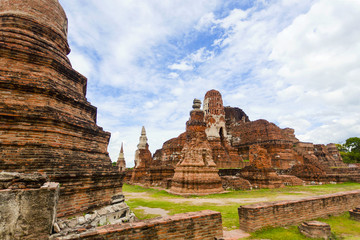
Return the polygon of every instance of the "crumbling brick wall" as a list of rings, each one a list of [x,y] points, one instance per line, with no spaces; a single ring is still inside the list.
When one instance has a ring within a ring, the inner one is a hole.
[[[344,212],[349,210],[354,207],[358,206],[360,202],[360,190],[353,190],[355,191],[350,191],[331,194],[313,197],[309,197],[297,200],[287,201],[281,201],[261,203],[243,206],[238,207],[239,220],[241,229],[247,231],[254,231],[267,226],[281,226],[301,223],[302,221]]]

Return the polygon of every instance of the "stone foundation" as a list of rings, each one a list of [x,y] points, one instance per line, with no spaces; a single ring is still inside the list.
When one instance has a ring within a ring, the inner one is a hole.
[[[120,224],[109,225],[97,228],[93,230],[87,231],[84,230],[82,233],[73,234],[63,237],[58,237],[54,236],[49,239],[53,240],[90,239],[124,239],[128,240],[143,239],[155,239],[159,240],[178,239],[180,240],[185,239],[210,240],[221,239],[223,235],[221,214],[220,213],[208,210],[197,212],[193,212],[158,218],[127,224],[118,225]]]
[[[306,237],[313,238],[317,238],[326,239],[324,240],[330,239],[331,235],[331,228],[329,224],[317,221],[309,221],[301,224],[298,228],[301,234],[305,235]]]
[[[59,184],[48,182],[43,184],[45,177],[38,174],[32,175],[28,174],[10,173],[1,172],[0,175],[0,185],[2,189],[0,191],[0,239],[7,240],[40,239],[47,239],[52,231],[53,225],[56,218],[56,210],[59,194]]]
[[[254,231],[267,226],[282,226],[300,223],[303,221],[335,214],[339,214],[359,205],[360,199],[360,190],[353,191],[343,192],[338,193],[312,197],[289,201],[282,201],[261,203],[243,206],[240,206],[238,209],[240,228],[245,231]]]

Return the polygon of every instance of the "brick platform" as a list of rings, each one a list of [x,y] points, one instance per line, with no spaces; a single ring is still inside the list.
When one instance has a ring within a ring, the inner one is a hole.
[[[7,239],[18,240],[33,239],[44,240],[49,238],[56,216],[56,208],[59,196],[59,183],[48,182],[44,182],[48,180],[45,176],[38,174],[27,174],[0,172],[0,239],[7,240]]]

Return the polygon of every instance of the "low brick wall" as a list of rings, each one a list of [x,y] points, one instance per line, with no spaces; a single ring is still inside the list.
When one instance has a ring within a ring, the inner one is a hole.
[[[301,223],[303,221],[334,214],[338,214],[349,210],[360,205],[360,190],[353,191],[350,191],[312,197],[303,198],[298,200],[270,202],[241,206],[238,209],[240,229],[249,232],[257,230],[266,226],[281,226]]]
[[[138,239],[159,240],[180,239],[213,240],[223,237],[221,213],[208,210],[204,210],[204,211],[179,214],[167,217],[157,218],[134,223],[107,225],[108,226],[99,227],[94,230],[89,231],[77,234],[69,235],[62,238],[50,238],[59,240],[64,239],[114,239],[129,240]]]

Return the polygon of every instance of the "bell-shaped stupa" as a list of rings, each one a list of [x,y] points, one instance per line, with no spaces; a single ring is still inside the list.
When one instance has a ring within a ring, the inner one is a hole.
[[[61,192],[58,209],[58,216],[63,216],[111,203],[113,196],[121,192],[123,175],[117,168],[112,166],[107,150],[110,134],[96,124],[97,109],[88,102],[86,98],[87,79],[72,68],[67,55],[70,51],[67,41],[67,19],[63,9],[57,0],[0,0],[0,7],[0,169],[15,172],[42,172],[47,174],[52,181],[61,183]]]

